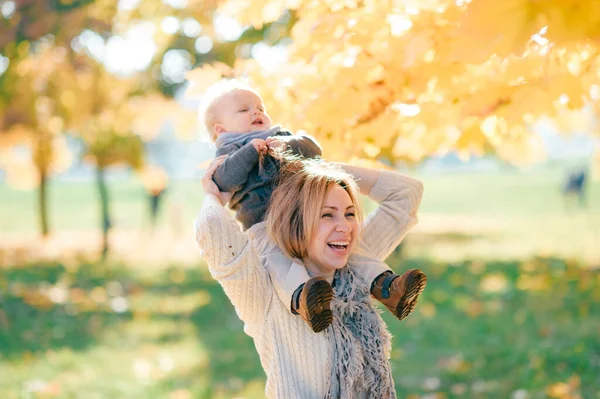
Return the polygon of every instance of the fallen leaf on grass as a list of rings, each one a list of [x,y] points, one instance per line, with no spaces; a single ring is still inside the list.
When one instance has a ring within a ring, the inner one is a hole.
[[[575,377],[570,378],[568,382],[560,382],[550,385],[547,389],[547,395],[553,398],[566,399],[581,399],[581,397],[577,391],[580,385],[580,378],[577,376],[573,376]]]

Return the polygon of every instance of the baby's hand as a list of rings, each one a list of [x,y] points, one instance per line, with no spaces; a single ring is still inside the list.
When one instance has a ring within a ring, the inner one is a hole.
[[[284,150],[285,148],[285,143],[283,139],[277,136],[266,137],[266,143],[268,147],[268,148],[271,153]]]
[[[266,141],[261,139],[252,139],[250,143],[256,150],[259,154],[266,154],[268,150],[268,146]]]

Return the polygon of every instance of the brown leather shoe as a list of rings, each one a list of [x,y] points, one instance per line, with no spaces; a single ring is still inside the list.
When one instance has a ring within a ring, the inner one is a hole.
[[[420,269],[410,269],[401,276],[390,272],[385,273],[377,277],[372,288],[371,292],[376,299],[380,302],[400,320],[406,318],[414,309],[416,305],[418,296],[423,292],[427,282],[427,277]]]
[[[333,315],[330,306],[333,295],[333,290],[329,282],[321,276],[314,276],[305,283],[299,296],[298,305],[296,310],[306,322],[312,330],[316,333],[323,331],[330,325],[333,319]]]

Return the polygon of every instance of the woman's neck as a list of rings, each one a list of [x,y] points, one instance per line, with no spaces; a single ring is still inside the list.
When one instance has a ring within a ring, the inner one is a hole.
[[[303,262],[306,268],[308,273],[311,277],[318,276],[325,278],[332,285],[334,278],[335,274],[335,270],[324,270],[306,258]]]

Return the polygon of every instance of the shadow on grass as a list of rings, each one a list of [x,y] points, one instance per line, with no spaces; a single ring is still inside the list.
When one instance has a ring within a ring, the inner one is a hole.
[[[600,327],[599,308],[594,305],[600,298],[600,277],[597,271],[587,269],[576,262],[553,258],[535,258],[524,261],[487,262],[472,260],[452,264],[435,262],[425,259],[408,259],[392,256],[387,261],[398,272],[415,267],[424,270],[429,277],[429,282],[415,313],[401,323],[384,311],[383,316],[394,336],[392,358],[394,377],[400,397],[443,392],[448,398],[507,398],[521,389],[534,395],[544,394],[554,384],[562,383],[569,384],[584,397],[591,397],[600,387],[600,341],[596,338]],[[251,339],[243,333],[243,327],[221,287],[205,275],[197,288],[207,290],[212,298],[209,304],[196,309],[190,317],[197,330],[198,339],[209,355],[210,363],[203,374],[210,376],[210,383],[200,391],[193,391],[195,397],[231,397],[244,385],[265,378]],[[194,374],[189,374],[168,380],[173,387],[194,386]]]
[[[109,286],[114,290],[124,290],[131,278],[127,274],[124,268],[105,268],[97,264],[83,264],[70,271],[63,264],[54,263],[50,264],[36,264],[18,267],[4,268],[0,277],[0,356],[10,359],[28,353],[33,354],[51,349],[67,348],[82,350],[95,343],[96,337],[102,330],[120,322],[131,319],[131,313],[124,311],[116,312],[107,305],[104,306],[90,298],[88,294],[92,288]],[[105,292],[98,292],[98,299],[109,299]]]
[[[593,397],[600,388],[600,342],[597,337],[600,326],[600,307],[595,305],[600,298],[600,273],[574,261],[552,258],[533,258],[525,261],[485,262],[474,260],[452,264],[436,263],[423,259],[403,260],[391,257],[388,262],[398,272],[414,267],[423,269],[429,277],[428,284],[414,315],[400,323],[387,314],[383,315],[395,339],[392,357],[393,370],[397,389],[405,395],[423,395],[438,391],[446,393],[452,398],[504,398],[514,396],[516,391],[535,397],[544,394],[556,384],[564,382],[573,398],[577,392],[583,397]]]
[[[456,263],[443,263],[422,259],[404,259],[393,255],[386,261],[398,272],[414,267],[424,270],[429,278],[428,285],[413,315],[400,323],[385,311],[383,315],[394,337],[391,362],[399,397],[430,395],[451,398],[508,398],[520,390],[528,397],[546,397],[552,386],[573,391],[572,397],[594,397],[600,389],[600,342],[597,337],[600,330],[600,273],[574,261],[551,258],[534,258],[522,261],[492,262],[473,260]],[[190,320],[194,329],[167,329],[163,334],[149,335],[151,342],[140,342],[137,336],[129,337],[137,344],[131,350],[140,352],[145,345],[167,346],[192,336],[206,354],[207,362],[199,361],[179,372],[170,374],[156,383],[155,388],[161,392],[186,391],[196,398],[252,397],[247,393],[239,393],[250,385],[260,398],[265,378],[253,342],[243,331],[243,325],[222,289],[200,265],[193,269],[174,267],[163,272],[137,274],[137,270],[119,265],[84,264],[69,269],[60,264],[35,265],[2,269],[0,277],[0,353],[7,358],[64,347],[80,350],[95,345],[103,332],[129,322],[136,323],[137,306],[142,306],[144,317],[151,320],[166,320],[187,325]],[[132,308],[121,313],[115,312],[114,298],[127,299]],[[209,299],[201,304],[193,303],[196,293]],[[178,306],[187,301],[189,306]],[[81,362],[87,361],[83,353]]]
[[[248,381],[258,378],[265,378],[253,340],[243,332],[243,324],[237,316],[232,305],[220,285],[214,282],[208,283],[203,287],[210,293],[212,300],[208,305],[199,308],[191,314],[191,319],[197,329],[198,337],[209,354],[210,362],[210,373],[215,384],[214,388],[219,389],[219,384],[226,389],[237,389],[240,381]]]
[[[96,345],[100,336],[108,329],[118,329],[126,322],[135,321],[136,314],[135,301],[143,297],[146,302],[144,314],[151,320],[168,320],[174,322],[191,321],[197,332],[197,338],[210,360],[206,366],[188,375],[177,376],[162,382],[175,389],[180,386],[190,386],[200,373],[208,382],[198,396],[212,397],[217,390],[228,392],[239,390],[243,381],[265,378],[251,339],[244,334],[242,322],[238,319],[231,304],[221,288],[202,267],[187,269],[173,267],[163,272],[140,275],[122,265],[82,264],[69,268],[59,262],[3,268],[0,280],[0,355],[9,360],[28,354],[41,354],[47,351],[65,348],[84,350]],[[210,300],[190,311],[175,309],[167,312],[151,306],[172,297],[179,303],[190,300],[188,295],[203,292]],[[183,333],[169,332],[154,338],[153,345],[174,344],[184,338]]]
[[[424,270],[429,277],[429,282],[415,313],[401,323],[384,311],[383,316],[393,336],[392,366],[399,397],[439,394],[449,398],[504,398],[514,396],[519,389],[535,397],[546,394],[553,386],[568,388],[584,397],[593,397],[600,388],[600,341],[596,338],[600,327],[600,308],[594,305],[600,300],[600,275],[575,262],[552,258],[535,258],[524,261],[488,262],[473,260],[450,264],[433,262],[426,259],[403,259],[392,256],[387,262],[398,272],[415,267]],[[193,381],[200,372],[208,379],[201,389],[191,390],[195,398],[233,397],[245,385],[259,381],[264,388],[264,375],[252,340],[243,333],[243,326],[219,285],[200,273],[197,288],[209,291],[211,302],[195,310],[191,316],[199,341],[206,350],[210,359],[207,368],[169,379],[167,383],[173,388],[198,387]]]
[[[159,383],[160,389],[175,390],[181,389],[189,391],[194,398],[227,398],[235,396],[252,381],[257,382],[259,397],[263,397],[265,376],[256,351],[252,339],[243,332],[243,324],[238,318],[232,305],[219,284],[211,278],[205,267],[200,265],[196,268],[183,270],[176,268],[168,270],[154,282],[141,285],[141,290],[154,295],[171,295],[181,298],[185,295],[196,292],[202,292],[210,299],[207,303],[197,307],[190,313],[167,314],[155,312],[149,316],[154,319],[190,320],[194,326],[197,340],[209,359],[207,363],[189,370],[185,373],[180,373],[170,376]],[[174,284],[173,279],[179,281]]]

